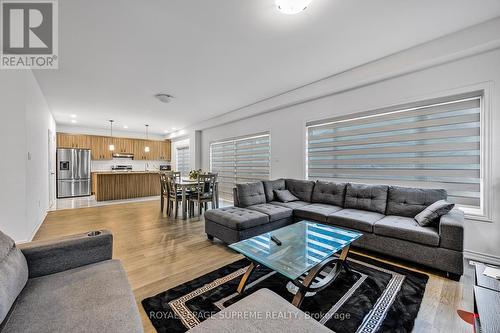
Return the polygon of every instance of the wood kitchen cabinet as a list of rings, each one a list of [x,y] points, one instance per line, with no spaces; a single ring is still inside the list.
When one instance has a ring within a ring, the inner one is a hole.
[[[91,154],[92,160],[111,160],[113,152],[109,150],[109,146],[112,142],[112,138],[108,137],[100,136],[92,136],[91,139],[92,145],[91,150]]]
[[[122,138],[113,137],[112,139],[115,146],[115,152],[118,153],[133,153],[134,151],[134,139]]]
[[[85,135],[72,134],[58,133],[57,136],[57,147],[60,148],[75,148],[90,149],[91,147],[91,141],[89,136]]]
[[[139,140],[134,140],[134,151],[133,149],[134,155],[134,159],[137,160],[148,160],[149,155],[150,154],[145,152],[145,147],[147,146],[146,142],[148,142],[146,140],[142,140],[138,139]]]
[[[91,149],[91,156],[92,160],[111,160],[113,157],[113,153],[134,153],[134,160],[146,160],[167,161],[171,161],[171,142],[168,140],[161,141],[157,140],[152,140],[136,139],[102,136],[88,135],[57,133],[57,148],[80,148]],[[114,144],[115,148],[113,152],[109,150],[109,144]],[[145,146],[149,146],[150,152],[145,152]]]
[[[171,159],[171,145],[170,141],[159,141],[159,160],[168,161],[172,160]]]

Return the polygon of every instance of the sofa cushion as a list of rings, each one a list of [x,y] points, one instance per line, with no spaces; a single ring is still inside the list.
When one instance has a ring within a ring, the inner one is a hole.
[[[386,215],[392,215],[408,217],[414,217],[421,212],[427,207],[438,200],[445,200],[447,197],[447,192],[443,189],[427,189],[393,186],[389,186]]]
[[[224,208],[209,210],[204,214],[205,218],[211,221],[227,227],[234,230],[243,230],[255,227],[269,222],[269,215],[253,210],[244,208],[234,207],[224,207]]]
[[[440,238],[437,229],[433,227],[422,227],[413,218],[398,216],[387,216],[376,222],[374,226],[374,233],[378,235],[390,237],[413,242],[425,245],[434,246],[439,246]]]
[[[276,201],[274,201],[269,204],[271,204],[289,208],[292,209],[296,209],[300,207],[305,206],[310,204],[309,202],[299,201],[287,202],[287,203]]]
[[[238,195],[238,200],[240,207],[245,207],[253,205],[266,203],[266,197],[264,191],[264,187],[262,182],[254,182],[256,183],[240,184],[236,184],[237,191]]]
[[[375,222],[383,218],[385,215],[375,212],[353,209],[343,209],[333,213],[329,215],[327,219],[327,223],[348,228],[371,233],[373,232],[373,226]]]
[[[215,314],[210,318],[188,331],[190,333],[231,333],[235,332],[256,333],[272,333],[276,332],[299,333],[331,333],[333,332],[275,293],[267,289],[260,289]]]
[[[289,218],[293,216],[293,211],[292,209],[281,206],[266,203],[264,204],[260,204],[247,207],[247,209],[254,210],[261,213],[265,214],[269,216],[269,221],[271,222],[276,221],[282,219]]]
[[[300,180],[290,179],[286,179],[286,189],[288,190],[302,201],[311,202],[312,195],[315,183],[314,181]]]
[[[376,212],[384,215],[386,208],[388,186],[382,185],[353,184],[350,183],[347,184],[344,208],[349,208],[362,210]]]
[[[19,296],[2,333],[22,332],[26,333],[73,332],[142,332],[143,328],[135,300],[122,265],[116,260],[109,260],[53,274],[31,279],[27,283],[25,288]]]
[[[24,287],[28,279],[28,268],[26,260],[24,256],[21,252],[15,245],[14,241],[9,237],[0,231],[0,323],[5,319],[10,309],[18,296]]]
[[[333,213],[342,209],[342,207],[319,203],[315,203],[297,208],[293,211],[295,216],[300,218],[309,219],[321,222],[326,222],[329,215]]]
[[[274,190],[276,200],[282,202],[288,202],[299,201],[299,198],[298,198],[292,194],[289,190]]]
[[[322,203],[337,206],[343,207],[344,203],[346,188],[347,183],[339,183],[329,182],[317,181],[314,187],[312,198],[312,203]]]
[[[453,209],[454,205],[453,203],[449,203],[444,200],[440,200],[427,207],[420,213],[415,216],[415,220],[417,221],[420,226],[434,226],[438,224],[440,217],[448,213]]]
[[[262,181],[264,188],[267,202],[270,202],[275,200],[275,195],[274,190],[282,190],[286,189],[285,179],[278,179],[276,180],[266,180]]]

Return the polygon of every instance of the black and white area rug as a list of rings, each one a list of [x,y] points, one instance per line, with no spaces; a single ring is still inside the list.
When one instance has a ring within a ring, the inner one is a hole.
[[[411,332],[422,301],[428,276],[407,270],[351,253],[348,260],[353,273],[342,271],[335,282],[326,289],[305,298],[300,309],[335,332]],[[142,305],[156,330],[161,333],[185,332],[216,313],[261,288],[268,288],[291,302],[295,291],[294,286],[282,275],[261,267],[252,274],[244,296],[236,293],[236,289],[249,263],[246,259],[242,259],[198,278],[142,301]]]

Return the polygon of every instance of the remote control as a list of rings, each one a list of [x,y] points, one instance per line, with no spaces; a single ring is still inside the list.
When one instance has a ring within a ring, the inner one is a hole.
[[[274,236],[271,236],[271,240],[275,243],[277,244],[275,245],[281,246],[282,244],[280,240]]]

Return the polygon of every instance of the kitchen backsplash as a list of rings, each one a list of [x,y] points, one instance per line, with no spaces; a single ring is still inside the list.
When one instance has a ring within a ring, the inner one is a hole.
[[[169,165],[172,163],[165,161],[147,161],[135,160],[119,158],[116,159],[103,161],[101,160],[91,161],[91,171],[107,171],[111,170],[112,166],[117,165],[131,165],[134,171],[156,170],[160,170],[160,165]]]

